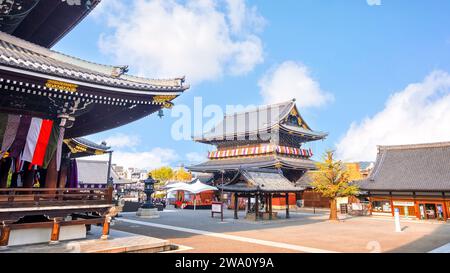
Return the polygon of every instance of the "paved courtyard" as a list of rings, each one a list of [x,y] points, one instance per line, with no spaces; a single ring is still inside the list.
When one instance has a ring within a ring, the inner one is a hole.
[[[279,212],[281,220],[257,222],[244,220],[245,212],[239,212],[240,220],[233,220],[233,211],[226,211],[223,223],[218,216],[212,220],[209,210],[184,210],[168,209],[160,213],[161,217],[157,219],[145,219],[136,217],[134,213],[124,213],[116,219],[112,229],[169,240],[184,247],[180,252],[219,252],[223,253],[296,252],[429,252],[450,243],[450,224],[431,222],[425,222],[402,220],[403,233],[395,233],[394,220],[390,218],[368,217],[348,217],[337,223],[327,221],[328,215],[324,212],[301,211],[291,212],[291,219],[284,219],[284,211]]]

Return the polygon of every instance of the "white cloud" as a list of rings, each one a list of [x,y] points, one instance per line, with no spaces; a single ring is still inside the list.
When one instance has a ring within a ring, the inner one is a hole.
[[[372,117],[368,117],[359,123],[354,122],[343,138],[337,145],[337,156],[342,159],[351,161],[366,160],[375,160],[377,151],[376,145],[389,145],[423,143],[446,141],[450,141],[450,74],[442,71],[434,71],[421,82],[408,85],[405,89],[392,95],[387,101],[383,110]]]
[[[139,0],[127,2],[128,6],[118,0],[103,0],[93,16],[98,19],[105,21],[111,32],[103,34],[98,42],[102,52],[113,56],[119,64],[128,64],[141,75],[151,77],[169,77],[186,75],[191,83],[215,79],[225,74],[237,75],[246,73],[252,70],[255,66],[263,61],[263,49],[261,40],[257,35],[264,25],[264,20],[258,13],[255,7],[246,6],[245,0],[188,0],[184,1],[166,0]]]
[[[269,104],[286,101],[295,98],[297,99],[297,104],[301,107],[319,107],[333,100],[333,95],[322,90],[318,82],[311,78],[308,68],[305,65],[291,61],[287,61],[275,67],[268,72],[258,83],[261,89],[261,94],[266,104]]]
[[[180,157],[178,155],[174,150],[170,149],[161,148],[157,147],[149,151],[143,152],[136,152],[114,151],[112,158],[112,163],[128,168],[129,167],[134,167],[134,168],[150,170],[164,166],[169,166]],[[108,159],[108,155],[102,155],[100,156],[93,156],[88,159],[107,161]]]
[[[204,154],[198,153],[196,152],[186,153],[186,159],[191,163],[201,163],[207,160],[206,155]]]
[[[105,140],[108,146],[110,146],[114,148],[130,148],[135,147],[140,144],[141,140],[139,136],[135,135],[127,135],[122,133],[118,133],[109,137]]]
[[[381,4],[381,0],[366,0],[368,5],[373,6],[380,6]]]

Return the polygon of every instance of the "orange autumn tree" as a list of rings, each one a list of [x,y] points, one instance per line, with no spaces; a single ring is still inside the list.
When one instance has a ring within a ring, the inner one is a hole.
[[[330,220],[338,220],[337,211],[337,198],[353,196],[358,194],[359,190],[358,186],[350,184],[349,173],[342,161],[334,159],[334,151],[327,151],[323,157],[323,161],[316,164],[318,169],[318,171],[314,173],[311,185],[314,189],[314,191],[320,193],[322,196],[330,199]]]
[[[192,179],[192,174],[184,169],[183,167],[180,167],[178,170],[174,171],[173,177],[172,179],[176,181],[186,182],[190,182]]]

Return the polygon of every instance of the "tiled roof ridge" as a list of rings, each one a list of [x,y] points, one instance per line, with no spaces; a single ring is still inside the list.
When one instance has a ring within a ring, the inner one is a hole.
[[[224,117],[228,117],[245,114],[247,113],[251,113],[259,110],[272,108],[276,106],[286,105],[287,106],[291,107],[295,103],[295,99],[293,99],[291,100],[282,102],[271,104],[259,105],[255,107],[253,107],[249,109],[231,113],[225,114]]]
[[[51,49],[46,48],[15,36],[8,34],[4,32],[0,31],[0,38],[5,41],[14,45],[41,55],[55,60],[61,62],[66,62],[70,64],[93,72],[94,73],[100,73],[106,76],[112,76],[115,69],[123,66],[119,65],[107,65],[94,62],[83,59],[76,57]],[[116,77],[119,79],[133,81],[137,83],[145,83],[153,85],[165,85],[163,83],[172,82],[170,83],[180,82],[176,85],[181,86],[184,81],[184,77],[179,77],[163,79],[157,79],[141,77],[133,75],[124,74],[122,77]],[[98,68],[98,70],[94,70],[89,66],[94,66]],[[70,62],[71,59],[74,62]],[[83,66],[84,63],[87,66]]]
[[[426,143],[414,144],[394,145],[379,145],[378,147],[379,151],[394,150],[401,150],[416,149],[433,148],[437,148],[450,147],[450,141],[445,141],[447,142],[440,142]]]
[[[54,58],[55,54],[67,58],[99,66],[106,68],[114,69],[116,66],[101,64],[89,61],[76,57],[68,55],[52,49],[46,48],[42,46],[35,44],[23,39],[9,34],[4,32],[0,31],[0,35],[1,39],[13,44],[21,47],[28,50],[33,51],[44,56],[52,58],[56,60],[61,61]]]

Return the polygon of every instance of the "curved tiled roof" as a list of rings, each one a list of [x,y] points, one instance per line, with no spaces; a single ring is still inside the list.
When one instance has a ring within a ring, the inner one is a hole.
[[[439,143],[389,146],[378,146],[379,151],[374,169],[368,179],[361,181],[360,186],[361,190],[372,191],[380,190],[383,191],[450,191],[450,142],[442,142]]]
[[[39,72],[51,75],[58,76],[74,80],[116,87],[140,90],[180,91],[186,90],[190,86],[184,85],[184,77],[169,79],[149,79],[126,75],[117,76],[118,71],[122,67],[104,65],[86,61],[57,52],[34,44],[2,32],[0,32],[0,64],[5,66],[23,69],[35,72]]]
[[[296,106],[295,99],[284,102],[268,105],[260,106],[244,111],[225,115],[223,119],[215,127],[199,136],[194,136],[194,141],[202,142],[206,142],[218,140],[231,140],[231,137],[242,137],[248,135],[254,135],[268,132],[271,130],[275,130],[279,129],[288,131],[294,133],[310,136],[318,139],[326,137],[326,133],[311,131],[306,124],[306,128],[284,124],[282,122]]]
[[[298,186],[291,182],[280,173],[276,170],[256,169],[241,169],[240,172],[241,176],[236,176],[236,179],[230,182],[223,186],[218,186],[219,189],[223,189],[224,191],[237,192],[297,192],[305,190],[303,187]],[[241,180],[243,177],[244,181]]]
[[[78,142],[78,143],[91,148],[100,150],[105,151],[110,150],[108,149],[112,148],[103,144],[104,143],[98,144],[89,140],[85,138],[74,138],[73,141]]]
[[[315,169],[316,167],[313,161],[308,159],[298,158],[294,158],[276,155],[266,155],[268,156],[246,157],[226,159],[210,160],[201,164],[196,165],[187,167],[187,169],[197,172],[207,172],[225,170],[237,170],[243,168],[269,168],[273,167],[278,164],[282,164],[283,167],[290,168]]]

